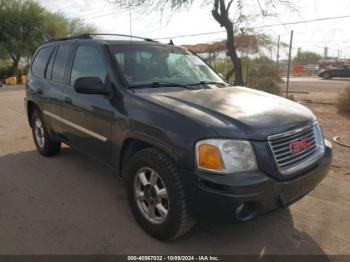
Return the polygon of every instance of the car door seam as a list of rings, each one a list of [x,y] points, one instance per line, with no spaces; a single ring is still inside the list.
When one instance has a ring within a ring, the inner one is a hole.
[[[48,111],[44,111],[44,114],[53,118],[61,122],[78,130],[95,138],[101,141],[106,142],[107,140],[107,138],[88,129],[81,126],[66,119],[59,116]]]

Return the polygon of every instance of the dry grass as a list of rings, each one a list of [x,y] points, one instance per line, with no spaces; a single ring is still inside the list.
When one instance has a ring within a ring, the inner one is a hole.
[[[350,86],[348,86],[345,90],[345,92],[339,96],[337,103],[337,107],[339,111],[340,112],[345,113],[349,113],[350,115]]]

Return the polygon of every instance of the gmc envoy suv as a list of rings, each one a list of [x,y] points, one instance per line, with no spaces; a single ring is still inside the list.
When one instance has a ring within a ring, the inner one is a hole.
[[[263,213],[288,206],[310,192],[326,175],[330,166],[332,155],[331,143],[324,139],[316,116],[306,107],[286,99],[248,88],[230,85],[224,81],[200,58],[183,47],[159,43],[150,39],[128,38],[121,36],[84,35],[82,36],[49,41],[38,49],[33,58],[26,87],[25,104],[37,151],[44,156],[52,156],[59,153],[62,142],[83,153],[111,167],[124,180],[129,203],[136,220],[144,230],[154,237],[163,240],[175,239],[187,232],[198,218],[208,215],[228,218],[233,221],[247,221]]]

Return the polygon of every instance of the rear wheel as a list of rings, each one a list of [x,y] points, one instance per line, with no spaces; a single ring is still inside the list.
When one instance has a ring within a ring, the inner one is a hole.
[[[50,137],[46,127],[45,126],[41,113],[37,110],[35,110],[32,114],[31,122],[33,138],[38,152],[42,155],[45,156],[50,156],[58,154],[60,151],[61,143],[56,141],[53,141]]]
[[[175,165],[172,160],[163,153],[155,149],[149,148],[137,152],[127,163],[125,180],[128,196],[129,203],[136,220],[145,231],[157,239],[168,240],[177,238],[189,231],[193,225],[194,221],[188,209],[188,205],[180,175],[177,171]]]
[[[329,73],[325,73],[323,76],[324,79],[331,79],[332,77]]]

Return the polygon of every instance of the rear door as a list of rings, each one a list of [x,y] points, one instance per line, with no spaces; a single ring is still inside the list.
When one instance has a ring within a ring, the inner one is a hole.
[[[64,123],[64,127],[63,134],[66,140],[77,149],[86,153],[97,159],[106,163],[111,163],[111,134],[112,120],[114,109],[110,103],[110,99],[107,95],[84,94],[77,93],[74,88],[74,84],[77,79],[83,77],[99,77],[104,84],[110,88],[109,79],[106,66],[103,57],[103,50],[100,46],[93,43],[86,43],[82,44],[77,44],[75,48],[74,56],[71,67],[69,81],[63,95],[64,105],[62,111],[62,116]]]
[[[38,104],[39,104],[40,108],[44,108],[47,106],[47,102],[45,98],[45,92],[48,88],[47,84],[47,80],[45,78],[48,63],[51,56],[54,51],[55,47],[53,46],[47,46],[49,47],[44,47],[39,50],[36,54],[31,65],[29,76],[29,80],[27,86],[27,95]]]

